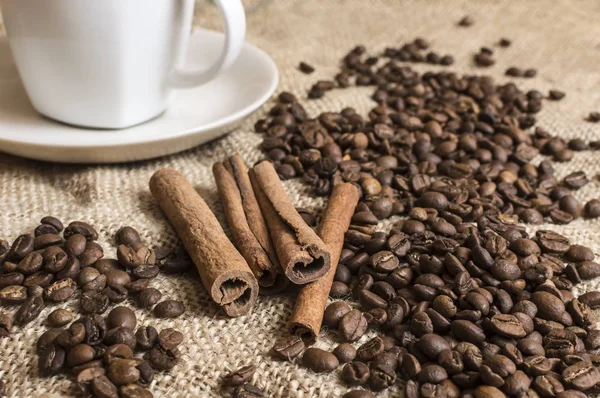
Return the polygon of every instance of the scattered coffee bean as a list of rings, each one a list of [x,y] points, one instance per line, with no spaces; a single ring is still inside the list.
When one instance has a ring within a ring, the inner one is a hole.
[[[251,380],[257,368],[255,365],[247,365],[237,370],[227,374],[223,377],[222,382],[225,386],[239,386]]]
[[[272,350],[275,355],[281,359],[287,360],[291,360],[298,356],[304,351],[305,347],[304,341],[298,336],[293,335],[278,340],[275,344]]]
[[[470,16],[466,15],[468,16],[464,16],[458,23],[458,26],[465,27],[469,27],[473,25],[474,23],[474,19]]]
[[[307,63],[305,62],[300,62],[299,66],[299,70],[304,73],[306,74],[310,74],[314,72],[315,68]]]
[[[155,306],[153,311],[156,317],[161,318],[176,318],[184,313],[185,309],[183,302],[175,300],[166,300],[161,302]]]

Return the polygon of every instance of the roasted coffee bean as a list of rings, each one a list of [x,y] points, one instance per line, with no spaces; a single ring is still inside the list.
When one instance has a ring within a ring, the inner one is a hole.
[[[247,365],[237,370],[227,374],[223,377],[222,382],[225,386],[238,386],[243,384],[251,380],[257,368],[255,365]]]
[[[106,296],[110,301],[112,303],[120,303],[126,300],[128,296],[128,292],[125,287],[118,285],[113,286],[108,286],[102,290],[102,294]]]
[[[20,260],[22,259],[34,250],[34,236],[29,234],[25,234],[19,236],[13,243],[8,253],[8,259]]]
[[[54,275],[44,271],[40,271],[36,273],[28,276],[27,276],[23,282],[24,286],[29,288],[33,286],[46,287],[50,285],[55,279]]]
[[[91,384],[93,380],[97,377],[105,375],[105,369],[100,367],[92,367],[78,372],[76,379],[77,385],[77,391],[81,394],[86,396],[91,395]]]
[[[19,261],[18,265],[16,270],[21,273],[25,275],[30,275],[35,273],[41,270],[44,262],[42,255],[38,252],[32,252],[27,254],[24,258]]]
[[[45,249],[42,253],[43,260],[44,264],[44,269],[49,272],[54,273],[60,272],[66,265],[68,260],[68,256],[63,249],[57,246],[52,246]]]
[[[541,376],[537,376],[533,381],[533,386],[542,396],[549,397],[555,396],[565,390],[561,382],[555,377],[551,375],[543,375]]]
[[[126,327],[131,329],[135,328],[137,322],[136,317],[134,313],[131,309],[122,306],[118,306],[111,310],[108,315],[106,319],[106,325],[108,329],[120,327]]]
[[[495,333],[499,334],[506,337],[516,338],[520,338],[525,337],[527,333],[525,331],[522,323],[516,316],[507,314],[498,314],[490,318],[489,324],[489,329]]]
[[[318,348],[311,347],[307,349],[304,353],[302,360],[304,366],[316,372],[330,372],[336,369],[339,365],[339,361],[336,356],[331,353]]]
[[[39,222],[43,225],[49,225],[53,227],[57,232],[57,233],[62,231],[64,227],[63,228],[63,224],[58,218],[51,216],[44,216]]]
[[[76,280],[80,271],[80,266],[79,262],[76,258],[72,257],[68,259],[66,264],[63,269],[56,274],[56,279],[58,280],[67,279]]]
[[[424,355],[428,358],[433,361],[437,360],[438,357],[443,351],[450,350],[451,347],[447,340],[440,336],[436,334],[427,334],[422,336],[417,343],[417,346]]]
[[[451,329],[455,336],[461,340],[475,344],[479,344],[483,342],[486,338],[485,334],[481,328],[475,324],[467,320],[454,320],[451,324]]]
[[[58,245],[62,243],[62,238],[55,232],[51,230],[47,231],[40,230],[36,229],[36,236],[34,240],[34,250],[44,249],[50,246]],[[45,232],[42,234],[38,234],[38,232]]]
[[[81,293],[80,302],[80,309],[82,313],[87,314],[95,313],[96,314],[103,314],[108,308],[110,302],[107,296],[101,293],[89,291]]]
[[[108,345],[120,344],[124,344],[130,347],[132,350],[135,349],[137,343],[135,335],[132,329],[127,327],[115,327],[107,331],[104,343]]]
[[[88,241],[93,240],[98,240],[98,235],[95,229],[90,225],[84,222],[80,221],[73,221],[65,228],[64,235],[67,240],[71,235],[79,234],[84,235]]]
[[[173,348],[177,347],[182,343],[184,339],[184,335],[180,332],[171,328],[162,330],[159,334],[158,339],[159,344],[165,347],[169,348]]]
[[[370,370],[368,366],[364,363],[359,361],[354,361],[346,364],[343,368],[342,373],[342,377],[344,381],[350,385],[361,385],[365,384],[368,380],[370,376]]]
[[[74,234],[67,238],[65,242],[64,248],[65,252],[71,256],[78,257],[85,251],[86,247],[87,240],[85,236],[80,234]]]
[[[79,323],[73,323],[68,329],[64,330],[58,335],[56,337],[55,342],[64,348],[69,349],[74,346],[81,343],[85,341],[86,335],[86,330],[84,325]]]
[[[130,247],[135,250],[139,249],[142,245],[141,239],[139,233],[132,227],[127,226],[118,230],[115,236],[117,244],[122,244]]]
[[[0,289],[13,285],[19,285],[23,284],[25,277],[22,273],[16,272],[9,272],[11,273],[6,273],[2,275],[0,275]]]
[[[157,345],[150,350],[149,359],[151,365],[154,369],[159,370],[169,370],[173,368],[177,363],[179,359],[180,354],[177,348],[172,349],[164,347]]]
[[[85,337],[84,342],[91,345],[96,345],[102,342],[105,338],[107,329],[105,320],[102,316],[95,314],[90,315],[82,317],[75,321],[74,325],[80,324],[84,326],[85,333]]]
[[[149,350],[155,345],[158,340],[158,333],[156,329],[152,326],[141,326],[137,331],[135,335],[136,341],[136,347],[141,350]]]
[[[368,384],[371,390],[376,391],[382,391],[394,385],[396,380],[396,376],[395,369],[389,367],[384,365],[381,365],[376,367],[372,367],[368,381]]]
[[[357,352],[356,348],[354,348],[351,344],[347,343],[342,343],[337,346],[332,352],[338,359],[340,363],[347,363],[352,361],[356,358]]]
[[[593,261],[595,256],[592,250],[584,246],[580,245],[571,245],[567,251],[566,250],[565,257],[569,260],[574,262],[578,262]]]
[[[591,199],[586,203],[584,207],[584,211],[585,217],[590,218],[596,218],[600,217],[600,200],[596,199]]]
[[[54,375],[61,371],[65,364],[66,358],[66,354],[65,350],[61,347],[55,344],[51,344],[41,352],[38,361],[38,366],[40,375],[47,376]]]
[[[532,302],[536,305],[538,309],[537,316],[547,320],[554,321],[560,321],[563,313],[565,312],[565,307],[563,302],[559,298],[552,294],[544,291],[539,291],[532,294]]]
[[[107,375],[114,384],[118,386],[130,384],[137,382],[140,377],[140,373],[136,366],[137,366],[137,361],[130,359],[115,359],[109,364],[108,369]]]
[[[360,346],[357,350],[357,359],[362,362],[368,362],[374,359],[378,355],[384,352],[384,344],[382,338],[376,337]]]
[[[57,303],[65,301],[72,297],[75,292],[76,286],[75,282],[72,279],[68,278],[57,281],[44,289],[44,298],[49,301]]]
[[[563,378],[566,384],[580,390],[584,391],[590,389],[600,381],[600,372],[593,364],[583,361],[581,361],[564,369],[562,373]]]
[[[344,341],[351,342],[359,340],[366,331],[368,324],[366,319],[360,311],[356,310],[351,310],[343,316],[339,322],[338,329]]]
[[[349,286],[342,282],[336,281],[335,280],[332,284],[329,294],[330,297],[335,298],[342,298],[349,295],[350,294],[350,290]]]
[[[162,297],[162,293],[158,289],[152,288],[146,288],[141,291],[135,298],[137,306],[141,308],[150,308],[159,302]]]
[[[244,385],[236,387],[233,393],[232,398],[257,398],[265,396],[264,391],[257,387],[248,383],[244,384]]]
[[[408,379],[413,378],[418,375],[421,371],[421,365],[417,358],[414,355],[405,353],[400,360],[400,364],[399,371],[403,378]]]
[[[23,286],[13,285],[5,287],[0,290],[0,301],[5,304],[19,304],[24,303],[28,296],[27,288]]]
[[[185,307],[183,302],[175,300],[166,300],[161,302],[155,306],[153,311],[155,316],[159,318],[175,318],[181,315],[185,312]]]
[[[305,62],[300,62],[299,67],[299,69],[302,73],[309,74],[313,73],[315,70],[315,68],[307,63]]]
[[[37,296],[33,296],[26,299],[19,309],[15,315],[15,323],[20,325],[24,325],[32,321],[38,317],[44,307],[44,303],[42,297]]]
[[[67,355],[66,360],[68,366],[72,367],[84,364],[91,361],[95,358],[95,352],[94,348],[89,345],[85,344],[78,344],[70,349]]]
[[[139,293],[143,290],[148,287],[150,281],[147,279],[140,279],[131,282],[126,285],[125,286],[129,293],[133,295],[135,295]]]
[[[298,336],[292,335],[278,340],[275,344],[272,350],[275,355],[280,358],[286,360],[291,360],[298,356],[304,351],[305,347],[304,341]]]
[[[418,381],[422,383],[430,383],[437,384],[448,378],[448,374],[444,368],[438,365],[434,364],[428,364],[422,368],[418,376]]]
[[[91,385],[94,396],[101,398],[118,398],[118,391],[116,386],[112,383],[108,377],[104,375],[100,375],[92,380]]]
[[[139,279],[151,279],[156,277],[160,271],[159,267],[154,265],[146,264],[142,264],[132,269],[132,275]]]
[[[39,356],[48,349],[52,345],[53,345],[58,335],[62,333],[64,329],[56,328],[52,328],[43,333],[37,341],[36,346],[36,351]],[[10,323],[6,324],[6,318],[2,324],[4,329],[10,332],[10,327],[12,324],[12,320],[9,318]],[[2,320],[0,317],[0,321]]]
[[[115,344],[107,348],[103,356],[103,360],[106,365],[110,365],[110,363],[117,359],[133,359],[133,353],[132,349],[128,346],[124,344]]]

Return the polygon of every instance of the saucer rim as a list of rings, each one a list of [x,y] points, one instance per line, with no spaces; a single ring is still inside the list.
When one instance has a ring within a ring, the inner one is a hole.
[[[43,143],[11,139],[0,134],[0,143],[4,143],[28,147],[32,149],[38,148],[43,149],[51,148],[59,150],[70,149],[92,149],[107,150],[113,148],[121,148],[127,146],[158,144],[169,140],[182,139],[188,136],[212,132],[219,129],[227,129],[211,138],[208,142],[224,135],[236,128],[236,123],[240,123],[246,118],[255,112],[269,100],[279,85],[280,74],[275,62],[269,54],[253,44],[246,41],[243,48],[254,52],[265,61],[269,70],[268,74],[273,77],[270,84],[261,95],[249,105],[235,112],[207,124],[201,124],[194,127],[174,132],[166,132],[162,135],[150,138],[140,138],[130,141],[122,142],[115,144],[108,143],[104,144],[93,144],[77,145],[77,143]],[[190,35],[190,41],[195,36],[211,36],[215,39],[225,37],[222,32],[197,27]],[[71,126],[48,118],[44,116],[39,116],[44,118],[47,123],[60,124],[66,128],[79,130],[83,133],[90,131],[97,131],[98,129],[87,128],[79,126]],[[138,125],[123,129],[116,129],[113,131],[125,132],[140,125]],[[143,123],[150,125],[158,119],[158,117]],[[0,37],[0,42],[8,42],[8,37]],[[158,155],[147,159],[156,158],[167,155]],[[4,124],[0,120],[0,125]]]

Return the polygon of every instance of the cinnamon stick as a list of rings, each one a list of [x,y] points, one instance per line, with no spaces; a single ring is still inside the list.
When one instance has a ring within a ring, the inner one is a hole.
[[[350,224],[354,211],[359,199],[359,192],[356,186],[349,183],[343,183],[335,186],[319,229],[319,234],[331,252],[331,268],[321,279],[303,286],[298,295],[293,315],[289,324],[290,332],[310,342],[314,342],[318,335],[322,322],[325,308],[344,242],[344,236]]]
[[[208,206],[184,176],[172,169],[163,169],[156,172],[150,180],[150,187],[151,191],[182,241],[187,251],[198,269],[202,282],[214,301],[224,309],[227,315],[234,317],[242,315],[248,312],[255,302],[258,294],[258,284],[251,270],[243,257],[229,240],[218,221]]]
[[[222,163],[218,162],[213,165],[213,172],[233,241],[256,277],[262,293],[271,294],[283,291],[289,282],[282,271],[263,216],[253,191],[246,166],[239,155],[234,155]]]
[[[271,162],[263,161],[254,167],[250,172],[250,177],[259,205],[264,216],[277,253],[278,258],[285,274],[292,283],[299,284],[305,284],[316,280],[324,275],[330,268],[330,254],[327,247],[314,231],[309,227],[298,213],[287,195]]]

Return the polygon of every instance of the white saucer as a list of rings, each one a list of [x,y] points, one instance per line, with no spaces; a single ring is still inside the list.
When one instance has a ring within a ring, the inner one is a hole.
[[[98,130],[73,127],[49,120],[37,114],[30,104],[19,77],[6,39],[0,39],[0,150],[11,154],[40,160],[69,163],[110,163],[136,161],[167,155],[191,148],[216,138],[233,129],[270,98],[278,84],[278,71],[274,62],[264,51],[246,43],[236,63],[214,80],[198,88],[178,91],[173,104],[164,114],[147,123],[123,130]],[[224,41],[223,34],[206,30],[197,30],[190,39],[187,67],[201,68],[217,58]]]

